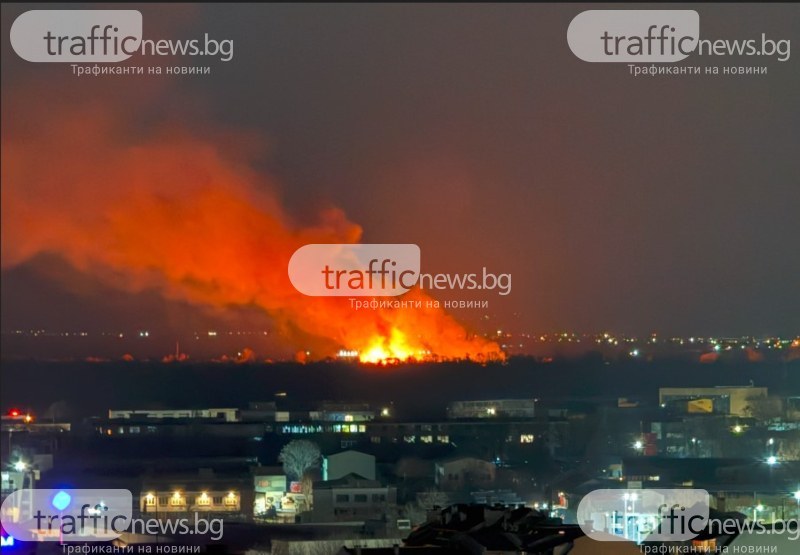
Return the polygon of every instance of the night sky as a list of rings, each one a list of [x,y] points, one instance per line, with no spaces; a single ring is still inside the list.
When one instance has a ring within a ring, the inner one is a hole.
[[[185,331],[222,322],[229,326],[257,327],[262,311],[212,308],[149,288],[120,287],[90,264],[79,269],[56,248],[29,246],[38,229],[55,224],[47,209],[27,211],[19,226],[6,223],[17,207],[9,176],[25,175],[29,168],[7,169],[16,147],[37,153],[36,166],[62,164],[56,141],[38,142],[50,123],[106,113],[115,138],[108,150],[143,141],[166,122],[218,146],[263,179],[293,226],[316,226],[321,211],[336,207],[363,230],[364,243],[418,243],[425,272],[511,272],[514,290],[510,296],[458,294],[450,298],[488,298],[489,310],[464,310],[457,315],[468,327],[495,326],[521,331],[612,330],[635,334],[796,334],[800,329],[800,216],[800,53],[785,62],[728,57],[712,60],[719,65],[767,65],[767,76],[633,77],[624,64],[589,64],[571,55],[565,29],[581,5],[223,5],[162,7],[142,4],[145,38],[211,37],[235,41],[232,62],[184,58],[174,63],[211,65],[210,76],[76,77],[67,64],[33,64],[19,59],[9,47],[9,28],[17,14],[34,6],[2,5],[2,67],[3,214],[2,327],[88,329],[160,327]],[[789,38],[800,48],[800,5],[698,7],[703,38]],[[74,170],[52,185],[60,190],[60,217],[71,218]],[[86,148],[84,160],[69,151],[70,167],[93,165],[101,153]],[[80,127],[66,127],[63,141],[80,140]]]

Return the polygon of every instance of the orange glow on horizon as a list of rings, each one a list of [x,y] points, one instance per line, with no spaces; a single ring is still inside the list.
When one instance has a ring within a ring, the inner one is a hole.
[[[299,225],[284,209],[275,183],[251,164],[265,145],[250,134],[209,129],[200,135],[171,120],[143,135],[135,122],[125,120],[136,111],[87,103],[63,106],[55,112],[32,110],[24,128],[3,131],[2,200],[2,244],[4,269],[27,262],[43,254],[55,254],[72,267],[114,289],[135,293],[154,290],[166,299],[224,311],[239,307],[261,309],[284,334],[286,350],[302,349],[298,360],[319,360],[335,355],[337,348],[356,349],[362,362],[381,363],[428,358],[432,360],[503,360],[505,355],[494,341],[468,333],[464,326],[444,310],[427,302],[432,298],[417,288],[403,295],[422,304],[422,308],[353,310],[346,298],[306,297],[293,288],[286,271],[291,255],[301,246],[312,243],[360,243],[363,230],[336,207],[321,208],[316,219]],[[164,361],[185,360],[185,353],[177,353]]]

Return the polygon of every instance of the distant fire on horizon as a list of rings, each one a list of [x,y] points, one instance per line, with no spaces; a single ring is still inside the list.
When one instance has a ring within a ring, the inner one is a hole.
[[[422,301],[423,308],[403,309],[353,310],[346,298],[305,297],[293,288],[287,274],[288,261],[296,249],[308,243],[359,243],[363,231],[336,206],[322,210],[312,225],[298,225],[283,207],[276,184],[253,167],[265,146],[250,134],[205,128],[201,134],[173,121],[143,128],[132,119],[136,111],[84,101],[68,103],[59,99],[46,111],[31,108],[26,116],[3,126],[2,246],[4,268],[23,264],[43,255],[56,255],[78,270],[111,287],[128,292],[156,291],[165,298],[220,310],[235,307],[256,307],[267,313],[293,349],[313,348],[307,356],[309,360],[334,357],[342,350],[356,352],[359,362],[377,364],[395,361],[461,359],[482,361],[506,358],[498,343],[470,332],[444,309],[428,305],[429,295],[415,288],[402,298]],[[24,104],[17,95],[15,105]]]

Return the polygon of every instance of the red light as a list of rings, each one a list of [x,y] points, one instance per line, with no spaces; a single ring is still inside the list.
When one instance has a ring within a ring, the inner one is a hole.
[[[9,413],[11,417],[16,417],[20,415],[20,411],[16,409],[12,409]]]

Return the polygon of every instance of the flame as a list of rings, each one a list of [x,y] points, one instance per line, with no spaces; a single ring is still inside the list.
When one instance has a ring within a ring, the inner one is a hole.
[[[364,352],[359,354],[359,359],[361,363],[385,364],[391,361],[406,361],[414,357],[415,352],[408,342],[404,333],[397,328],[393,328],[387,337],[378,336],[371,339],[368,346]],[[417,355],[424,354],[418,351]]]
[[[362,362],[380,363],[432,357],[483,360],[505,358],[497,344],[480,336],[470,336],[462,325],[442,309],[429,306],[427,294],[414,289],[404,297],[421,301],[422,309],[353,310],[346,298],[305,297],[293,288],[285,271],[293,251],[308,243],[358,243],[362,227],[348,220],[343,211],[333,206],[321,211],[315,223],[299,226],[284,209],[274,182],[253,167],[264,144],[250,134],[205,128],[201,134],[174,120],[142,129],[131,106],[105,105],[91,94],[92,104],[74,103],[55,97],[51,103],[24,91],[24,87],[9,93],[3,106],[2,225],[3,268],[27,262],[44,253],[54,253],[75,268],[117,289],[131,292],[156,291],[165,298],[224,311],[232,307],[257,307],[269,316],[289,346],[306,354],[303,359],[322,359],[342,348],[357,350]]]

